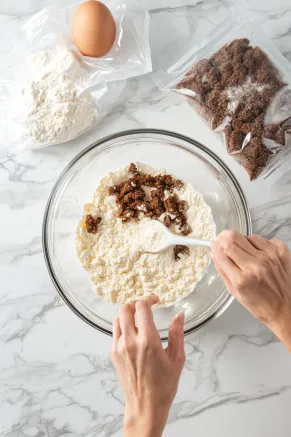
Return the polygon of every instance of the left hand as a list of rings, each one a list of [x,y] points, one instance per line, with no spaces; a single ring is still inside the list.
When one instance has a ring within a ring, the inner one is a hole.
[[[138,301],[132,304],[123,305],[120,310],[119,318],[114,321],[113,334],[112,360],[115,367],[125,394],[126,402],[126,408],[124,422],[125,437],[160,437],[166,423],[170,407],[176,394],[180,377],[185,360],[184,345],[184,314],[180,313],[173,321],[169,330],[169,339],[167,349],[163,349],[159,334],[153,320],[151,306],[159,301],[156,296],[151,296],[147,299]],[[138,329],[135,324],[135,313]]]

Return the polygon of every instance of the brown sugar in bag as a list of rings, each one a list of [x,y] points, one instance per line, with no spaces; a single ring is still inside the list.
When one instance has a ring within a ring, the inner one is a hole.
[[[251,16],[244,3],[239,3],[230,11],[231,17],[226,22],[225,29],[221,27],[215,29],[198,51],[189,52],[178,62],[169,68],[166,74],[157,74],[159,85],[165,89],[170,89],[186,96],[193,107],[208,123],[213,130],[222,134],[228,153],[238,160],[247,172],[251,181],[261,176],[269,178],[271,183],[282,176],[283,167],[279,157],[291,152],[291,92],[289,85],[291,78],[291,65],[274,46]],[[167,75],[171,82],[163,86],[162,81],[166,80]]]
[[[198,101],[197,108],[210,123],[213,130],[218,130],[226,122],[224,129],[225,140],[228,153],[233,155],[241,161],[251,180],[256,179],[267,166],[273,154],[271,149],[264,144],[265,137],[285,147],[285,130],[281,123],[274,123],[268,124],[265,119],[270,103],[279,90],[283,89],[286,85],[280,78],[279,72],[274,66],[266,54],[258,47],[251,46],[249,39],[234,39],[231,43],[226,44],[208,59],[203,59],[194,66],[176,86],[177,90],[189,89],[197,94],[193,99]]]

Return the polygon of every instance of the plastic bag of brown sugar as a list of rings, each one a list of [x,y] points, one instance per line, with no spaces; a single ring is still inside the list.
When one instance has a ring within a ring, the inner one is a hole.
[[[276,182],[291,166],[291,86],[291,65],[271,41],[254,18],[244,2],[238,2],[230,11],[223,24],[214,29],[209,36],[200,42],[200,48],[191,50],[166,70],[157,72],[154,76],[154,80],[161,89],[172,90],[187,97],[188,101],[208,123],[212,129],[220,134],[228,151],[246,170],[251,181],[260,177],[267,178],[270,184]],[[286,159],[289,154],[290,160]]]

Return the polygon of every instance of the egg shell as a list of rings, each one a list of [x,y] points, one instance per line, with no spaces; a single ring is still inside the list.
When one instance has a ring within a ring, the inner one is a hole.
[[[87,1],[79,6],[74,15],[72,25],[72,31],[74,42],[81,53],[86,56],[95,57],[101,57],[108,53],[114,42],[116,34],[116,26],[112,14],[106,5],[98,1]]]

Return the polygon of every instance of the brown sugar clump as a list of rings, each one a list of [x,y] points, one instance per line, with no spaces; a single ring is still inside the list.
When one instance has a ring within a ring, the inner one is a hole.
[[[174,246],[174,259],[176,262],[180,260],[182,254],[185,255],[189,255],[189,248],[186,246],[180,245],[176,245],[178,246]]]
[[[262,143],[261,139],[257,138],[253,138],[250,142],[249,145],[244,148],[242,161],[245,168],[249,175],[251,180],[256,179],[266,166],[270,159],[272,154],[270,150]]]
[[[284,126],[283,128],[280,124],[276,124],[274,123],[267,126],[266,127],[264,131],[264,136],[269,139],[274,140],[275,142],[280,144],[283,145],[285,144],[285,133]],[[290,126],[287,128],[290,129]]]
[[[85,223],[86,229],[88,233],[95,234],[98,232],[98,228],[101,221],[102,220],[101,217],[93,218],[91,214],[87,214],[85,218]]]
[[[161,199],[165,198],[164,197],[164,192],[163,188],[156,188],[158,189],[153,189],[151,192],[151,197],[153,198],[157,197]]]
[[[123,196],[123,203],[130,204],[128,203],[132,203],[137,200],[144,200],[145,198],[145,192],[140,188],[135,189],[137,190],[133,190]]]
[[[174,188],[178,189],[179,190],[184,187],[184,182],[178,179],[175,181],[174,182]]]
[[[165,215],[164,219],[164,223],[169,229],[172,223],[171,217],[169,215]]]
[[[182,224],[180,227],[181,233],[185,236],[189,235],[190,234],[192,230],[190,226],[186,223]]]
[[[184,212],[187,208],[187,202],[183,200],[181,201],[180,201],[178,205],[178,209],[180,213]]]
[[[179,211],[179,204],[178,199],[176,195],[171,195],[165,200],[164,205],[165,203],[165,208],[167,212],[173,215],[176,215]]]
[[[241,150],[244,140],[246,136],[244,133],[238,130],[236,130],[231,132],[227,145],[227,149],[229,153],[237,152]]]
[[[115,186],[111,186],[110,188],[109,186],[108,193],[110,195],[114,195],[118,193],[119,191],[119,187]]]
[[[139,172],[137,167],[136,164],[132,163],[131,163],[129,167],[129,171],[134,174],[138,174]]]
[[[165,206],[164,202],[161,198],[157,197],[153,197],[151,201],[151,208],[154,213],[154,217],[159,218],[165,211]]]
[[[187,209],[187,203],[184,201],[179,201],[178,197],[175,195],[170,195],[165,201],[165,208],[168,214],[169,213],[173,217],[171,221],[175,223],[179,228],[179,229],[183,235],[188,235],[191,231],[191,229],[187,222],[186,216],[182,213]]]

